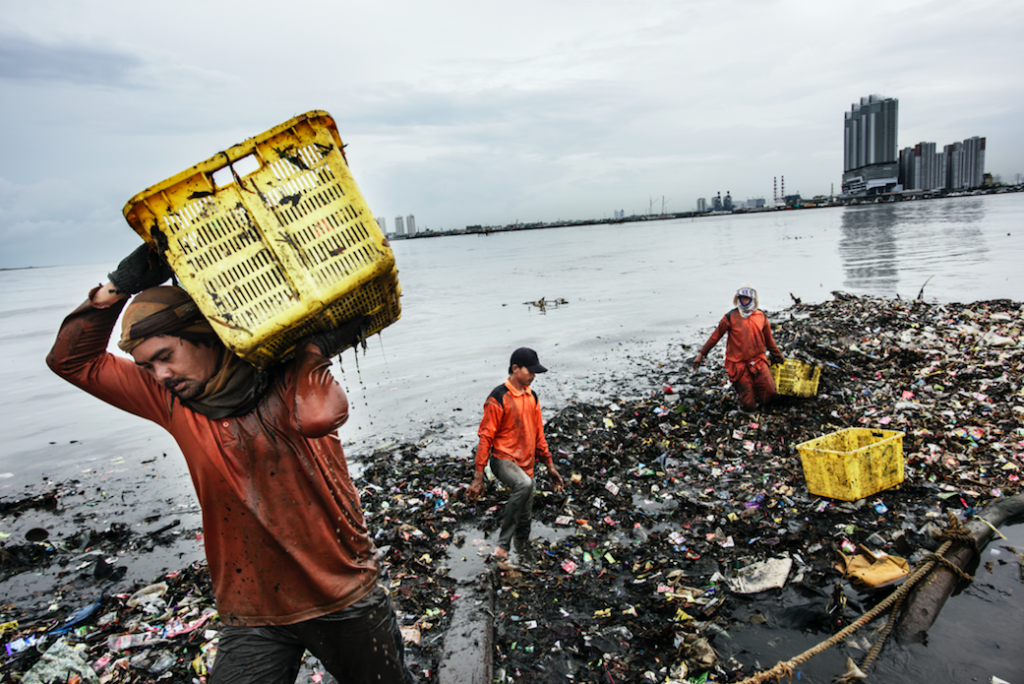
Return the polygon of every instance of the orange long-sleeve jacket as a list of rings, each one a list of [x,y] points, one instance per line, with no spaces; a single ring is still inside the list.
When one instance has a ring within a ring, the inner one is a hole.
[[[357,492],[350,479],[337,430],[348,419],[348,399],[329,371],[330,361],[317,353],[304,353],[280,369],[256,410],[246,415],[214,420],[184,407],[166,389],[128,359],[106,353],[106,343],[124,302],[107,309],[96,309],[88,301],[66,318],[46,362],[58,375],[105,402],[161,425],[175,438],[187,462],[202,512],[205,548],[220,618],[230,625],[287,625],[338,611],[366,596],[375,586],[379,577],[378,553],[367,532]]]
[[[529,388],[519,392],[507,381],[492,391],[484,405],[484,414],[478,432],[479,439],[475,461],[475,470],[484,471],[490,456],[515,462],[532,478],[536,459],[540,459],[550,468],[552,459],[543,430],[543,423],[538,396]]]

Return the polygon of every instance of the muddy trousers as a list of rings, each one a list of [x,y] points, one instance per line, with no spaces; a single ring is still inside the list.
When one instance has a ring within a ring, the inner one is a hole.
[[[520,467],[512,461],[490,457],[489,462],[492,474],[512,491],[504,511],[504,515],[497,546],[506,551],[511,551],[513,536],[522,543],[528,541],[530,535],[534,494],[534,480]]]
[[[727,370],[733,386],[736,391],[741,408],[745,411],[751,412],[756,410],[759,404],[764,407],[776,396],[777,391],[769,365],[763,357],[749,362],[727,364]]]
[[[292,684],[299,673],[304,653],[308,649],[338,681],[347,684],[417,684],[417,680],[405,667],[403,642],[389,596],[379,585],[371,594],[349,607],[335,613],[290,625],[253,627],[227,626],[222,629],[216,657],[208,683],[213,684]]]

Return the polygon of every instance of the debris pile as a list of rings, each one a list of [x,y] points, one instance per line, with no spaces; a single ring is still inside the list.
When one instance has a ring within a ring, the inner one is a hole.
[[[106,594],[67,614],[61,605],[38,616],[27,615],[1,624],[6,648],[4,666],[6,671],[24,673],[23,682],[72,681],[68,678],[73,674],[83,682],[124,682],[156,679],[167,673],[178,681],[207,673],[216,652],[217,623],[208,573],[204,563],[196,563],[184,569],[167,574],[157,583],[140,588],[132,594]]]
[[[646,396],[616,397],[602,403],[572,403],[548,419],[546,435],[567,488],[556,495],[539,467],[533,561],[480,576],[495,586],[495,678],[500,682],[629,681],[670,682],[738,681],[753,671],[716,641],[738,621],[757,621],[752,595],[800,587],[801,595],[818,597],[817,608],[798,617],[809,628],[836,631],[885,594],[852,595],[864,587],[851,584],[836,564],[855,553],[884,552],[914,563],[934,548],[948,509],[963,517],[993,498],[1021,493],[1020,472],[1024,455],[1024,311],[1019,303],[1002,300],[962,305],[893,300],[834,293],[834,300],[814,305],[799,304],[770,316],[776,340],[786,355],[822,367],[817,397],[782,397],[756,416],[740,412],[720,362],[722,344],[702,372],[692,372],[685,351],[643,360]],[[472,445],[455,443],[449,453],[411,443],[390,446],[367,457],[358,483],[363,506],[388,570],[411,666],[424,682],[435,679],[444,634],[460,596],[460,584],[448,571],[467,556],[485,556],[492,546],[506,494],[495,481],[475,505],[468,504],[463,493],[472,476]],[[104,596],[93,611],[76,616],[61,608],[42,617],[15,620],[16,607],[4,607],[5,670],[24,673],[56,638],[56,630],[70,627],[62,636],[108,682],[157,676],[155,669],[198,678],[218,628],[201,567],[192,565],[178,576],[159,578],[167,590],[159,597]],[[905,482],[852,503],[808,495],[795,445],[849,426],[904,431]]]
[[[614,401],[604,406],[569,406],[547,425],[547,434],[570,484],[566,497],[549,496],[538,512],[541,521],[570,531],[562,540],[540,542],[541,560],[533,567],[499,576],[498,679],[534,681],[621,679],[733,681],[744,676],[740,663],[717,659],[713,639],[738,619],[751,619],[742,596],[790,583],[821,599],[817,627],[836,629],[858,614],[844,600],[850,586],[834,566],[841,553],[864,547],[916,560],[932,548],[945,508],[966,516],[987,499],[1019,493],[1024,434],[1022,309],[1010,301],[939,305],[834,294],[835,300],[818,305],[798,305],[772,318],[775,336],[786,355],[823,367],[818,396],[809,400],[782,398],[754,418],[738,411],[723,372],[698,376],[664,366],[651,380],[665,389],[642,401]],[[905,432],[906,479],[902,486],[851,504],[807,495],[795,445],[844,427],[882,427]]]

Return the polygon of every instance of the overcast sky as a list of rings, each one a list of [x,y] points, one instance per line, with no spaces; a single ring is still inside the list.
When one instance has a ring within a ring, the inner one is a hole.
[[[861,96],[876,93],[899,99],[899,147],[927,140],[944,145],[976,135],[988,137],[986,169],[1009,180],[1024,170],[1024,2],[900,1],[858,2],[736,0],[643,2],[575,1],[466,2],[220,1],[0,1],[0,267],[115,261],[138,243],[120,211],[132,195],[230,146],[310,109],[326,109],[336,118],[352,170],[373,212],[393,225],[395,215],[414,214],[419,228],[445,229],[481,224],[602,218],[621,208],[629,214],[657,210],[693,210],[698,198],[731,191],[734,198],[772,197],[774,176],[784,176],[786,193],[827,194],[842,181],[842,114]]]

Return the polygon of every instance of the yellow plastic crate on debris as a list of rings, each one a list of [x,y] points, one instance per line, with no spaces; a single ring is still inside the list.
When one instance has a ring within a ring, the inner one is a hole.
[[[778,393],[785,396],[812,397],[816,395],[821,372],[821,368],[793,359],[786,358],[783,363],[771,365],[771,370]]]
[[[797,445],[808,489],[811,494],[847,501],[856,501],[893,487],[904,481],[904,464],[902,442],[905,432],[859,428],[848,428]]]
[[[263,367],[291,353],[297,340],[310,332],[330,328],[358,316],[369,316],[368,334],[375,334],[400,318],[400,287],[392,251],[350,173],[334,120],[324,111],[310,111],[235,146],[134,196],[122,210],[132,228],[166,257],[184,289],[191,295],[226,346],[256,366]]]

